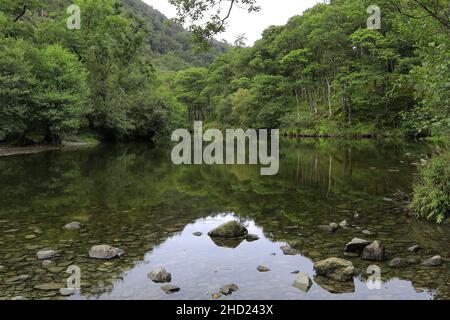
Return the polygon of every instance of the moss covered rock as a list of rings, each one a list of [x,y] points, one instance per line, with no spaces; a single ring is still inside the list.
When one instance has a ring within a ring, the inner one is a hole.
[[[235,221],[231,221],[226,223],[225,223],[210,231],[208,234],[210,237],[221,238],[239,238],[244,237],[248,234],[248,230],[243,226],[237,222]]]

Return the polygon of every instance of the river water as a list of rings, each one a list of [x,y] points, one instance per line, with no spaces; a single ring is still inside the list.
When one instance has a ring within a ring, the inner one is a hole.
[[[280,173],[275,176],[260,176],[259,166],[175,166],[170,162],[170,148],[152,148],[145,144],[103,145],[88,149],[57,151],[0,158],[0,300],[20,296],[30,299],[209,299],[224,285],[235,282],[240,290],[219,299],[450,299],[449,249],[450,225],[437,226],[410,218],[395,202],[385,201],[398,191],[409,192],[417,172],[416,163],[432,154],[432,146],[424,143],[391,141],[283,140],[281,146]],[[329,257],[340,257],[350,260],[360,271],[354,282],[338,284],[314,275],[313,262]],[[343,246],[354,237],[382,241],[386,248],[387,260],[376,263],[343,256]],[[227,245],[214,243],[207,235],[208,231],[228,220],[238,220],[261,239],[254,242],[240,241]],[[34,286],[51,283],[65,284],[68,276],[65,269],[73,264],[81,269],[81,291],[70,297],[62,297],[57,290],[39,290]],[[108,261],[91,260],[88,256],[89,248],[100,243],[122,248],[126,254],[122,258]],[[146,275],[157,267],[163,267],[172,274],[172,284],[179,286],[181,291],[168,295]],[[296,270],[308,273],[315,283],[306,293],[292,286]],[[42,249],[59,250],[61,254],[50,267],[43,267],[35,252]],[[375,263],[381,271],[381,287],[374,289],[367,285],[369,275],[367,268]],[[317,226],[347,220],[353,227],[331,233],[322,230]],[[421,266],[420,262],[437,254],[441,255],[446,263],[434,268]],[[416,262],[402,269],[388,267],[391,258],[406,258]],[[62,227],[73,220],[83,223],[85,228],[80,231],[67,231]],[[280,247],[288,244],[299,252],[295,255],[284,255]],[[409,252],[407,248],[417,243],[422,248],[416,253]],[[261,264],[271,271],[262,273],[255,269]],[[363,235],[361,230],[369,230],[373,235]],[[193,232],[203,232],[202,237],[194,236]]]

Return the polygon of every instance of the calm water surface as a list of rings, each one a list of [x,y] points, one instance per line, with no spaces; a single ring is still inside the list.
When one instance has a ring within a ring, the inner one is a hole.
[[[100,146],[93,149],[48,152],[39,154],[0,158],[0,299],[10,299],[19,295],[29,299],[62,299],[57,290],[43,291],[33,289],[36,285],[48,283],[66,283],[66,266],[75,265],[81,267],[82,291],[70,299],[212,299],[211,294],[226,284],[235,283],[241,290],[220,299],[450,299],[449,249],[450,225],[435,226],[412,219],[393,203],[382,200],[399,191],[409,192],[417,170],[413,163],[432,154],[432,146],[418,143],[363,141],[358,142],[324,141],[282,141],[280,173],[273,177],[260,177],[258,166],[198,166],[176,167],[170,163],[170,148],[152,148],[143,144]],[[366,269],[371,263],[358,258],[349,258],[361,272],[353,283],[332,283],[314,275],[313,262],[330,257],[343,257],[342,247],[354,237],[383,241],[389,260],[375,263],[382,269],[382,285],[380,290],[368,290]],[[207,235],[208,231],[222,223],[233,219],[244,223],[251,233],[259,234],[260,240],[253,242],[242,241],[226,246],[214,243]],[[120,259],[108,261],[91,260],[86,256],[91,246],[99,244],[107,244],[124,249],[127,254]],[[159,286],[147,278],[147,274],[158,267],[165,267],[172,275],[172,283],[180,287],[180,292],[170,295],[165,294]],[[59,250],[63,253],[51,268],[43,268],[35,253],[44,248]],[[292,286],[295,270],[309,273],[315,281],[307,294]],[[317,226],[345,220],[358,227],[331,233],[321,231]],[[415,259],[418,263],[401,269],[390,268],[387,261],[397,257]],[[441,255],[447,263],[435,268],[420,267],[419,262],[437,254]],[[81,231],[66,231],[61,228],[72,220],[81,222],[87,227]],[[300,252],[293,256],[284,255],[280,248],[288,243]],[[406,248],[417,243],[423,248],[417,253],[409,253]],[[255,269],[260,264],[272,270],[261,274]],[[375,232],[375,236],[365,236],[360,232],[365,229]],[[198,231],[203,232],[201,238],[191,234]]]

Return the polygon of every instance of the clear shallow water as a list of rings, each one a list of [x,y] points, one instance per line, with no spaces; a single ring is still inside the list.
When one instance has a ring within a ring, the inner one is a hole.
[[[53,282],[64,283],[67,276],[65,269],[69,264],[79,265],[82,273],[82,291],[71,299],[208,299],[224,285],[235,282],[241,289],[226,299],[449,299],[450,283],[448,263],[436,268],[427,268],[416,265],[402,269],[390,269],[385,261],[376,264],[382,268],[382,290],[369,290],[365,282],[368,275],[365,271],[371,263],[355,258],[349,259],[362,271],[354,283],[345,285],[326,282],[315,276],[313,286],[307,294],[291,286],[296,276],[290,273],[296,269],[314,276],[312,265],[314,261],[333,256],[342,257],[342,247],[354,237],[384,241],[388,258],[401,257],[423,260],[437,254],[448,260],[449,225],[437,227],[410,219],[393,204],[382,200],[399,190],[409,191],[416,169],[411,163],[424,157],[431,151],[430,146],[420,144],[330,141],[322,143],[282,141],[280,172],[276,177],[261,177],[257,166],[175,167],[170,162],[170,149],[154,150],[145,145],[102,146],[92,149],[0,158],[0,267],[0,297],[6,299],[19,295],[33,299],[59,299],[58,291],[39,291],[32,288],[38,284]],[[249,232],[260,235],[260,240],[251,243],[244,241],[232,249],[216,245],[206,234],[212,228],[230,219],[238,219],[248,226]],[[105,243],[125,249],[125,257],[107,262],[90,260],[86,255],[91,246]],[[168,296],[146,275],[161,265],[172,274],[172,283],[180,287],[182,291]],[[354,228],[331,234],[319,230],[317,225],[345,220],[378,234],[369,238]],[[51,270],[43,268],[35,255],[40,248],[61,249],[62,255]],[[80,221],[87,226],[82,232],[67,232],[61,227],[72,221]],[[288,242],[300,252],[294,256],[285,256],[279,248]],[[423,249],[417,254],[410,253],[405,249],[418,242]],[[255,269],[260,264],[272,269],[267,273],[260,273]],[[195,231],[204,232],[202,237],[192,236]],[[355,220],[354,212],[361,216]]]

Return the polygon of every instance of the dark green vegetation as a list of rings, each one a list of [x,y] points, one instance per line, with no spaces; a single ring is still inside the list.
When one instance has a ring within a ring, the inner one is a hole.
[[[0,140],[25,144],[35,139],[58,144],[62,137],[84,130],[95,131],[105,138],[122,139],[152,138],[184,123],[184,108],[173,96],[169,87],[160,78],[161,70],[176,70],[192,65],[200,66],[208,64],[217,54],[226,50],[226,45],[214,42],[211,52],[197,55],[189,41],[190,34],[177,25],[172,24],[161,14],[138,1],[123,1],[105,0],[80,0],[74,2],[81,10],[81,30],[70,30],[65,26],[68,15],[65,11],[74,1],[62,0],[49,2],[38,0],[31,1],[1,0],[0,8]],[[132,13],[139,11],[139,16]]]
[[[281,145],[280,174],[272,177],[261,177],[258,166],[189,166],[177,167],[168,162],[170,148],[151,149],[145,144],[106,144],[87,149],[0,158],[0,266],[0,299],[21,295],[29,299],[59,298],[59,291],[34,290],[34,286],[46,283],[66,283],[68,265],[75,264],[81,268],[82,286],[80,298],[157,299],[207,299],[223,285],[235,282],[241,289],[232,295],[233,299],[369,299],[375,297],[389,299],[450,299],[450,275],[447,262],[437,267],[423,267],[419,263],[439,253],[445,261],[449,259],[450,221],[436,226],[409,217],[393,203],[382,200],[399,191],[411,192],[411,175],[417,171],[411,163],[432,154],[432,144],[371,140],[345,141],[335,139],[299,141],[285,139]],[[307,294],[291,286],[296,276],[290,273],[297,269],[313,277],[312,262],[329,257],[340,257],[351,261],[360,271],[354,281],[345,284],[321,282],[320,278],[314,277],[314,285]],[[343,256],[343,246],[354,237],[382,241],[386,248],[387,260],[375,262],[382,269],[382,290],[368,290],[364,282],[371,275],[365,271],[373,262]],[[250,233],[256,233],[261,239],[251,243],[244,240],[234,249],[217,246],[206,234],[224,221],[216,214],[231,213],[247,225]],[[182,290],[174,295],[167,295],[147,277],[147,273],[161,266],[172,274],[172,283]],[[88,259],[89,248],[98,244],[108,244],[126,251],[123,258],[107,262]],[[61,250],[61,255],[50,268],[45,268],[35,254],[43,248]],[[344,220],[354,226],[331,233],[321,230],[318,226]],[[410,259],[410,264],[403,268],[388,267],[389,261],[395,258]],[[86,227],[79,231],[66,231],[62,227],[72,221],[81,222]],[[285,256],[280,248],[288,243],[298,251],[297,255]],[[261,275],[255,268],[261,264],[272,270]],[[408,248],[417,243],[422,249],[411,253]],[[361,232],[366,229],[377,234],[369,236]],[[204,233],[200,238],[191,234],[198,231]],[[202,218],[214,217],[206,223]]]
[[[361,0],[336,0],[329,4],[319,4],[302,15],[293,17],[286,26],[274,26],[267,29],[260,40],[252,48],[235,48],[219,58],[207,69],[190,69],[179,74],[179,85],[182,89],[182,97],[186,98],[185,91],[192,93],[192,97],[183,101],[192,111],[191,116],[199,115],[206,120],[228,125],[281,128],[287,133],[315,135],[341,135],[347,133],[370,134],[399,130],[413,136],[425,136],[436,133],[441,134],[450,130],[450,29],[420,6],[402,6],[402,2],[378,1],[382,16],[381,30],[371,30],[367,28],[367,20],[370,15],[365,11],[373,2]],[[433,1],[439,5],[431,7],[440,14],[448,11],[447,1]],[[441,19],[449,19],[444,14]],[[410,18],[417,15],[420,19]],[[175,1],[183,4],[187,1]]]

